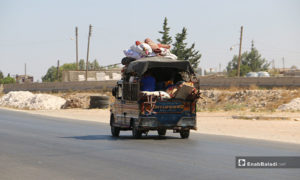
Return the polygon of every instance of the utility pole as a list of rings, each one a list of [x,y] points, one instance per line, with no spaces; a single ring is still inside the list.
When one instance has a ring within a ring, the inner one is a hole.
[[[57,62],[57,72],[56,76],[58,81],[59,81],[59,59]]]
[[[240,39],[239,49],[238,64],[237,77],[240,77],[240,69],[241,55],[242,41],[243,30],[243,26],[241,26]]]
[[[285,60],[283,56],[282,60],[283,64],[283,73],[285,70]]]
[[[27,71],[26,62],[24,67],[25,71],[25,78],[27,74]]]
[[[86,82],[88,78],[88,66],[89,52],[90,39],[91,35],[92,26],[90,23],[89,28],[88,42],[87,51],[86,66]]]
[[[76,70],[79,70],[78,65],[78,27],[75,28],[76,42]]]

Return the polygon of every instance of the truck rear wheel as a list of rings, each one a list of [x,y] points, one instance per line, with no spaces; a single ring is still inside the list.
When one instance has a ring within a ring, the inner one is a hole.
[[[109,105],[109,97],[107,96],[90,96],[90,104],[89,108],[107,108]]]
[[[180,135],[182,139],[187,139],[188,138],[190,134],[190,130],[189,129],[187,130],[182,130],[180,131]]]
[[[115,115],[111,114],[110,119],[111,133],[113,137],[119,137],[120,132],[120,128],[118,127],[113,126],[114,120],[114,116]]]
[[[159,135],[160,136],[165,136],[166,134],[166,129],[159,129],[157,130]]]
[[[133,137],[137,139],[141,138],[142,134],[143,133],[139,130],[137,129],[139,128],[133,127],[132,128],[132,133]]]
[[[111,132],[113,137],[119,137],[120,132],[120,128],[112,126],[111,127]]]

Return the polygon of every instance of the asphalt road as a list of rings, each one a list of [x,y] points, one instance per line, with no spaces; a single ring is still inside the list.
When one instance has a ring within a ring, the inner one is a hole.
[[[131,132],[121,132],[121,138],[112,138],[108,124],[53,118],[10,111],[0,110],[0,180],[19,179],[25,180],[44,179],[66,180],[71,179],[101,179],[105,180],[110,179],[152,179],[190,179],[220,179],[227,180],[241,179],[245,180],[250,179],[276,179],[281,180],[300,179],[300,169],[235,169],[235,156],[300,156],[300,145],[229,137],[208,135],[192,133],[189,140],[180,139],[178,134],[168,133],[166,138],[160,138],[154,133],[139,140],[131,139]]]

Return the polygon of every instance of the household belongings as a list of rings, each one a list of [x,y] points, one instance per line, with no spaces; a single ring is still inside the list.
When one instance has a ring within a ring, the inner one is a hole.
[[[162,44],[158,44],[154,42],[149,38],[147,38],[143,41],[145,42],[136,41],[135,44],[130,47],[130,49],[127,49],[123,51],[126,57],[130,57],[135,59],[139,59],[145,57],[162,56],[173,59],[177,59],[177,56],[171,53],[170,50],[170,45]]]
[[[145,97],[150,96],[152,97],[150,98],[172,99],[170,98],[185,100],[194,100],[198,98],[199,94],[197,90],[192,82],[182,82],[182,83],[171,86],[164,91],[141,91],[141,97]]]
[[[171,98],[186,100],[191,99],[196,99],[197,94],[198,96],[198,92],[197,90],[192,82],[183,82],[183,83],[167,88],[166,92],[170,95]]]
[[[146,74],[143,78],[142,76],[141,83],[141,90],[144,91],[153,91],[151,92],[155,91],[156,80],[155,79],[149,72],[148,74]]]
[[[179,87],[176,93],[175,98],[178,99],[186,100],[188,97],[189,96],[191,95],[194,90],[195,92],[195,88],[193,84],[187,83],[186,82],[181,85]]]
[[[141,91],[141,95],[144,96],[148,96],[159,97],[163,99],[170,99],[170,95],[167,93],[163,91],[151,91],[153,92],[147,91]]]

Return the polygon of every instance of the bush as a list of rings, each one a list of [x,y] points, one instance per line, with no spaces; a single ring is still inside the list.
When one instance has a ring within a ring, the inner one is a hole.
[[[0,80],[0,83],[3,84],[7,84],[16,83],[15,79],[11,77],[7,76],[9,77],[5,77],[4,79]]]
[[[1,70],[0,72],[0,80],[4,78],[4,76]]]

